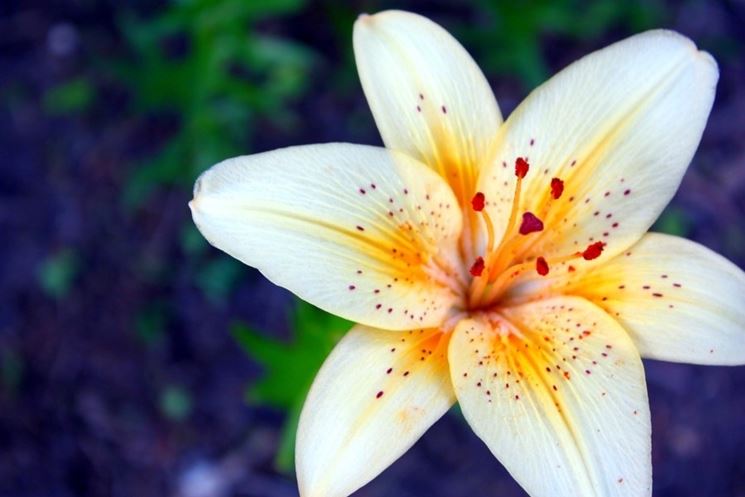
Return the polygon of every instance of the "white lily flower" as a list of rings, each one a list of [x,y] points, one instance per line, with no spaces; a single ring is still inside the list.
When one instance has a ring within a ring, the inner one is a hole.
[[[203,174],[197,182],[191,206],[195,223],[212,244],[260,271],[270,280],[329,312],[357,322],[325,362],[310,391],[299,423],[296,467],[302,497],[345,497],[368,482],[404,453],[457,400],[469,425],[532,497],[651,496],[650,415],[641,357],[706,364],[745,364],[745,274],[733,264],[698,244],[669,235],[645,234],[675,192],[699,142],[713,102],[718,74],[716,62],[684,36],[668,31],[646,31],[582,58],[536,89],[505,122],[484,76],[464,49],[446,31],[423,17],[396,10],[358,18],[354,31],[354,48],[363,87],[386,148],[346,144],[300,146],[224,161]]]

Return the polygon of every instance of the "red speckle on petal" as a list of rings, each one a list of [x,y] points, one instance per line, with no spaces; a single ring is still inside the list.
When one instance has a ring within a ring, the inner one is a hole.
[[[557,178],[553,178],[551,181],[551,194],[554,199],[559,199],[564,191],[564,183],[561,179]]]
[[[586,260],[592,260],[598,258],[602,253],[605,246],[605,242],[596,242],[589,245],[582,253],[582,257]]]
[[[483,210],[485,205],[485,195],[481,192],[477,192],[473,197],[471,201],[472,207],[475,211],[479,212]]]
[[[530,212],[524,212],[522,222],[518,232],[522,235],[527,235],[531,233],[538,232],[542,231],[544,227],[543,223],[540,219]]]
[[[485,268],[485,263],[483,257],[478,257],[474,263],[471,267],[469,271],[472,276],[477,277],[481,276]]]
[[[536,260],[536,270],[538,274],[542,276],[546,276],[549,272],[549,266],[547,262],[544,257],[538,257]]]
[[[527,174],[529,170],[529,164],[527,160],[520,157],[516,159],[515,166],[515,175],[519,178],[524,178]]]
[[[383,391],[379,391],[376,395],[377,400],[378,399],[382,397],[384,393]]]

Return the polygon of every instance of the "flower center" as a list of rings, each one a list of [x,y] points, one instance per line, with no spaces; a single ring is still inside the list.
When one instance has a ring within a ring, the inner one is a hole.
[[[583,251],[560,256],[549,257],[536,252],[535,247],[540,248],[541,238],[547,230],[544,221],[552,207],[554,201],[560,199],[564,192],[564,181],[559,178],[553,178],[547,186],[549,195],[540,212],[521,211],[521,195],[523,187],[523,181],[530,171],[530,166],[526,158],[516,158],[515,167],[516,185],[510,214],[503,237],[498,244],[496,240],[494,225],[487,210],[488,200],[482,192],[476,192],[471,201],[471,207],[478,215],[486,233],[486,242],[482,254],[478,255],[470,264],[471,281],[467,293],[467,306],[470,311],[485,310],[494,306],[512,285],[534,274],[545,277],[551,272],[552,266],[577,259],[591,260],[600,256],[605,245],[603,242],[592,243]]]

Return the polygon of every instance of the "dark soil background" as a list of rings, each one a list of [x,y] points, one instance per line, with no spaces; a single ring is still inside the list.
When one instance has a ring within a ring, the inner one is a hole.
[[[231,103],[225,115],[243,108],[247,115],[233,122],[229,143],[219,127],[184,135],[185,105],[160,106],[158,100],[196,83],[163,67],[158,74],[125,36],[127,19],[142,23],[162,19],[177,3],[157,6],[145,2],[5,0],[0,9],[0,496],[87,496],[280,497],[297,495],[294,478],[274,465],[285,415],[281,409],[246,400],[243,392],[261,377],[262,370],[230,334],[230,323],[240,321],[287,341],[294,334],[288,315],[293,296],[265,281],[256,271],[232,265],[227,256],[202,244],[194,235],[187,206],[191,183],[199,170],[231,155],[303,143],[334,141],[380,143],[351,62],[351,23],[357,13],[395,6],[428,15],[456,34],[483,67],[506,114],[543,78],[579,56],[651,25],[679,30],[716,56],[722,70],[717,99],[699,150],[675,199],[657,229],[693,238],[745,267],[745,1],[636,3],[633,12],[619,2],[518,2],[517,7],[498,2],[351,2],[255,1],[268,13],[246,23],[246,32],[276,36],[300,47],[302,76],[277,98],[282,86],[248,74],[260,97]],[[652,408],[655,497],[745,497],[745,368],[705,367],[647,361],[646,366]],[[356,495],[409,497],[508,496],[525,495],[457,414],[450,414],[429,431],[409,453]],[[190,46],[177,34],[156,45],[174,59],[190,59]],[[149,160],[176,141],[181,155],[154,163]],[[134,80],[145,77],[160,78],[160,91]],[[140,173],[149,167],[159,171],[156,180]],[[189,1],[197,14],[212,8]]]

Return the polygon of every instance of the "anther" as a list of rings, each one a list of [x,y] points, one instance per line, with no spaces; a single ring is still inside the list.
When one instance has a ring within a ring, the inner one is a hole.
[[[483,210],[485,205],[485,195],[481,192],[477,192],[473,197],[471,201],[472,206],[473,210],[479,212]]]
[[[549,272],[549,266],[547,262],[544,257],[538,257],[536,260],[536,270],[538,274],[542,276],[546,276]]]
[[[531,233],[538,232],[542,231],[544,227],[543,223],[540,219],[530,212],[524,212],[521,225],[518,232],[522,235],[527,235]]]
[[[471,267],[469,271],[472,276],[477,277],[481,276],[485,268],[485,263],[483,258],[479,256]]]
[[[529,165],[528,161],[524,158],[518,157],[515,163],[515,176],[521,179],[524,178],[527,174],[529,170]]]
[[[561,179],[557,178],[553,178],[551,181],[551,194],[554,199],[559,199],[564,191],[564,183]]]
[[[581,254],[584,259],[589,261],[598,258],[602,253],[605,246],[605,242],[596,242],[589,245]]]

